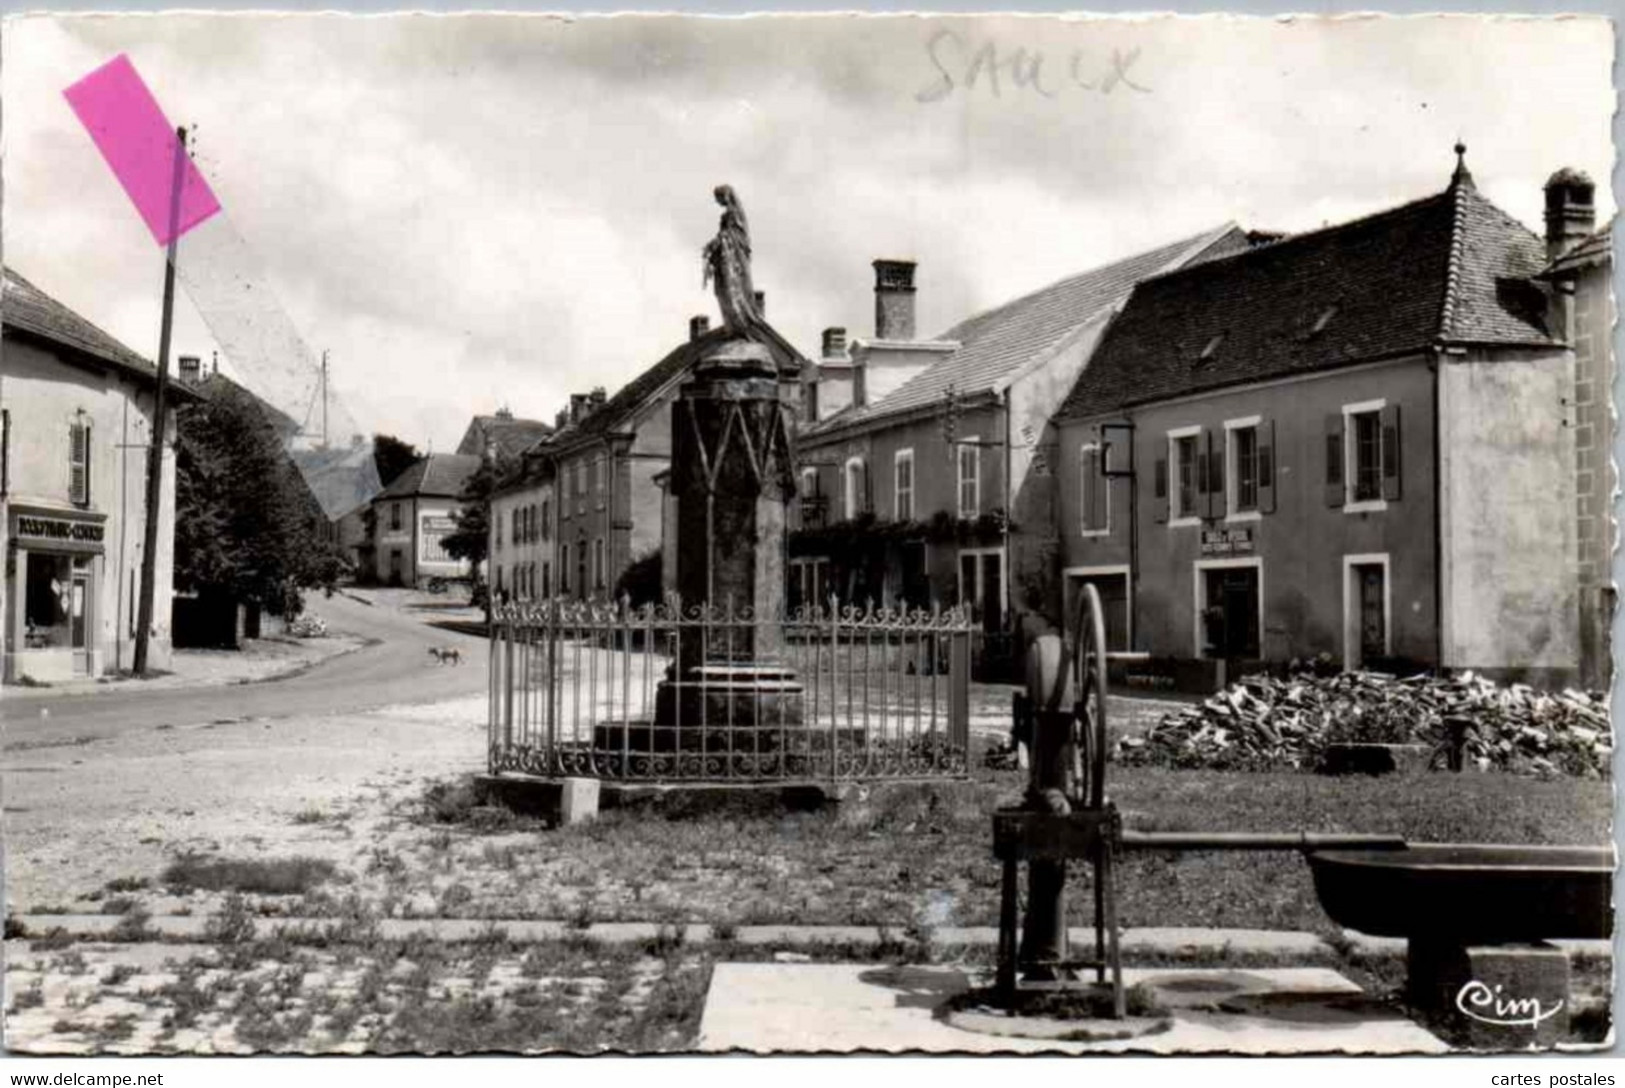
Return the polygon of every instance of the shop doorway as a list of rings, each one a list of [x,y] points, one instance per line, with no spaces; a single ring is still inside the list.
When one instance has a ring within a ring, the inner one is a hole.
[[[1198,570],[1199,607],[1198,613],[1200,656],[1207,658],[1257,660],[1261,657],[1260,569],[1255,560],[1243,565],[1209,566]]]
[[[979,623],[986,633],[1003,631],[1006,604],[1003,595],[1003,552],[998,549],[967,549],[960,552],[958,589],[960,603],[970,606],[973,620]]]
[[[92,657],[89,633],[90,570],[84,560],[76,560],[71,580],[70,599],[70,645],[72,650],[74,675],[87,677],[92,671]]]

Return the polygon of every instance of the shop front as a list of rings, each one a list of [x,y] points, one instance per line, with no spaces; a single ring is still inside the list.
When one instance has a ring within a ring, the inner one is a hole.
[[[96,512],[12,506],[7,559],[7,648],[4,677],[7,684],[30,680],[48,683],[101,674],[105,656],[96,636],[96,603],[100,598],[106,517]]]

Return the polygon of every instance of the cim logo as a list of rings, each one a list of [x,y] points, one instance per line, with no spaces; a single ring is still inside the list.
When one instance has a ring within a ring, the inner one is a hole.
[[[1496,985],[1493,989],[1481,981],[1473,980],[1465,984],[1456,996],[1456,1008],[1465,1015],[1480,1022],[1497,1026],[1534,1028],[1560,1011],[1566,1002],[1559,1000],[1548,1009],[1543,1009],[1538,999],[1503,996],[1503,985]]]

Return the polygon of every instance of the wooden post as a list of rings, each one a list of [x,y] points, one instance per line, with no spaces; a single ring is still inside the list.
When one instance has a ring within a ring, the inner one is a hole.
[[[146,675],[155,595],[156,557],[160,516],[168,365],[171,338],[180,205],[186,153],[186,129],[179,126],[172,180],[168,242],[165,267],[152,429],[148,455],[142,564],[142,571],[132,666],[136,675]]]

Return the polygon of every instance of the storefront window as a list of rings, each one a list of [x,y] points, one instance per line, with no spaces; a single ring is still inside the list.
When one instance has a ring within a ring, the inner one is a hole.
[[[73,605],[72,560],[67,556],[30,552],[27,557],[27,580],[25,610],[25,648],[32,649],[69,646],[70,642],[70,625]]]

